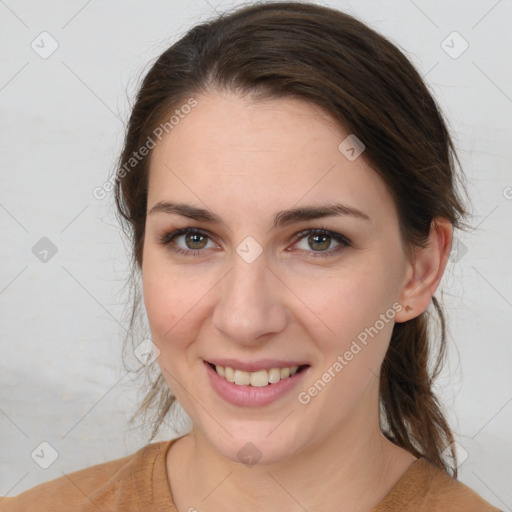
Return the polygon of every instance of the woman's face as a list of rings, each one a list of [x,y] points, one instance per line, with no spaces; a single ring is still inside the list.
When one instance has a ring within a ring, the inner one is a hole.
[[[149,179],[148,208],[142,265],[144,299],[153,341],[160,351],[158,362],[168,385],[193,422],[194,428],[218,453],[234,461],[260,459],[261,464],[283,461],[340,433],[374,431],[378,424],[378,373],[389,342],[408,268],[401,244],[396,208],[381,178],[357,154],[357,149],[327,114],[311,104],[290,98],[258,102],[228,92],[196,96],[197,105],[158,143],[152,154]],[[332,207],[335,203],[358,210],[361,214],[302,215],[310,208]],[[212,219],[190,218],[169,205],[153,208],[162,201],[207,210]],[[214,362],[237,369],[268,370],[254,375],[239,371],[234,374],[226,369],[224,378],[216,373],[207,362]],[[186,228],[191,232],[167,238],[167,245],[160,242],[167,234]],[[290,378],[285,367],[309,365]],[[242,385],[252,378],[255,386]]]

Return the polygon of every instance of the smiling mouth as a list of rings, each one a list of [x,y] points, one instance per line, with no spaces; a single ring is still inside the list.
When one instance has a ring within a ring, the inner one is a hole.
[[[228,367],[226,367],[207,362],[208,365],[221,377],[228,381],[237,385],[244,386],[263,387],[274,384],[282,380],[290,378],[308,368],[310,365],[306,364],[298,366],[294,366],[287,368],[272,368],[268,370],[265,369],[253,372],[249,372]]]

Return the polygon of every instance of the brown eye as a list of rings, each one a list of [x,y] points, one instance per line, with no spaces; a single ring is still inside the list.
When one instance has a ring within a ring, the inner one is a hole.
[[[315,235],[310,235],[308,238],[308,242],[312,248],[321,250],[326,249],[328,249],[331,241],[331,237],[328,235],[323,235],[313,234]]]
[[[330,256],[346,247],[350,247],[350,241],[341,234],[323,229],[309,229],[298,234],[299,242],[304,242],[305,247],[299,247],[299,249],[311,253],[310,256],[315,257],[325,257]],[[330,250],[328,250],[334,240],[334,242],[339,244]]]
[[[188,248],[193,249],[201,249],[205,247],[206,243],[207,237],[200,233],[192,232],[184,235],[185,242]]]
[[[203,249],[207,248],[207,244],[211,237],[206,233],[201,230],[186,228],[165,234],[158,239],[158,243],[169,247],[170,251],[187,256],[196,256],[200,255]],[[176,244],[176,240],[184,238],[184,246],[180,246]]]

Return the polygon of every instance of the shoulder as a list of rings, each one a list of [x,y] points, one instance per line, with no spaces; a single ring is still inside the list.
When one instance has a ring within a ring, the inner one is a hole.
[[[453,478],[447,473],[424,458],[418,458],[380,504],[372,512],[388,512],[398,510],[420,512],[503,512],[486,501],[473,490],[461,482]]]
[[[156,483],[162,484],[162,475],[161,470],[165,466],[157,463],[165,461],[165,453],[172,440],[147,445],[130,455],[70,473],[56,479],[38,485],[14,497],[0,497],[0,512],[38,512],[48,510],[55,512],[73,511],[80,512],[103,510],[133,510],[145,504],[148,499],[153,499],[152,493]]]

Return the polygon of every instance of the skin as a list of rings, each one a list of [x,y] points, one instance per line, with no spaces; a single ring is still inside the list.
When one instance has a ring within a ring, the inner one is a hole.
[[[379,430],[378,377],[395,322],[407,321],[426,310],[444,272],[451,245],[452,225],[443,218],[433,225],[428,246],[417,250],[414,264],[407,260],[400,237],[395,205],[379,175],[360,157],[350,162],[337,148],[347,135],[322,109],[293,97],[259,101],[230,92],[213,91],[196,97],[198,104],[152,151],[147,210],[160,201],[184,202],[214,211],[227,226],[214,225],[163,212],[147,215],[142,267],[144,300],[153,341],[160,351],[158,363],[170,388],[192,421],[193,431],[176,441],[167,454],[167,472],[173,500],[180,511],[256,510],[329,511],[339,510],[368,511],[378,504],[416,459],[413,455],[389,442]],[[261,358],[308,360],[312,368],[303,385],[268,406],[252,408],[234,406],[222,400],[210,385],[202,360],[217,356],[247,360]],[[298,402],[297,394],[311,387],[367,326],[371,326],[395,303],[412,306],[412,311],[400,310],[307,406]],[[343,202],[368,214],[370,221],[344,216],[309,220],[271,230],[275,213],[294,206]],[[322,228],[348,237],[352,244],[334,253],[339,244],[334,238],[323,250],[319,242],[293,238],[300,230]],[[157,238],[184,227],[200,228],[213,236],[200,243],[182,235],[166,247]],[[248,235],[257,240],[264,252],[249,264],[235,250]],[[250,441],[261,451],[261,458],[254,467],[241,463],[236,453]],[[202,251],[198,257],[174,254],[169,247],[173,245],[185,249]],[[331,252],[328,257],[313,257],[320,251]]]

